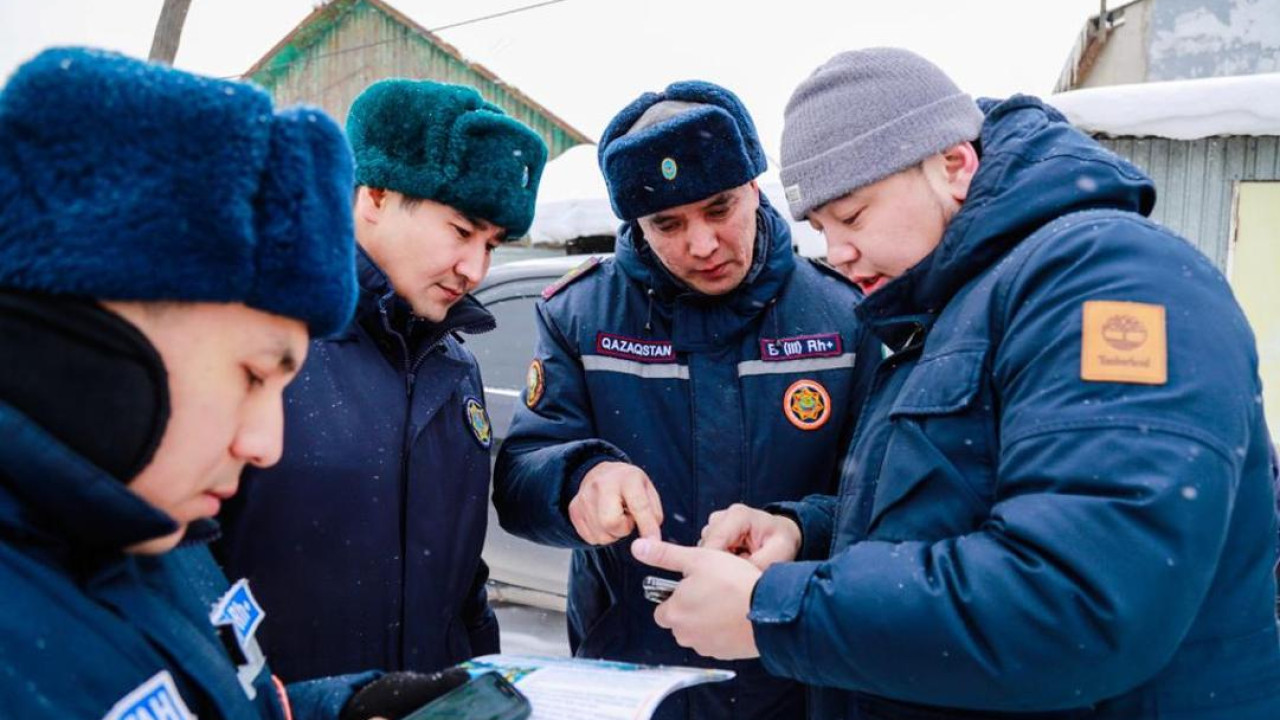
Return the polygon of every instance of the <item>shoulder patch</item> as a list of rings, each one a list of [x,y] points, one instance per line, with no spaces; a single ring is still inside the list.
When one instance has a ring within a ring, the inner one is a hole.
[[[1083,303],[1081,369],[1081,379],[1087,381],[1162,385],[1167,382],[1168,371],[1165,306],[1156,304],[1113,301],[1087,301]]]
[[[847,285],[856,289],[861,293],[861,289],[849,278],[844,275],[837,269],[823,259],[813,258],[804,258],[816,269],[822,273],[837,279]]]
[[[491,423],[486,409],[478,397],[468,396],[464,400],[463,406],[465,421],[476,441],[482,449],[487,450],[491,448],[493,439]]]
[[[228,624],[232,629],[236,641],[242,649],[247,650],[250,642],[264,618],[265,614],[250,590],[247,579],[241,578],[214,605],[210,614],[210,621],[216,627]]]
[[[115,704],[102,720],[149,720],[155,718],[163,718],[175,720],[196,720],[196,717],[185,704],[177,689],[173,678],[168,670],[162,670],[137,687]]]
[[[548,300],[561,290],[590,272],[600,265],[603,260],[598,256],[591,256],[581,264],[566,273],[543,290],[541,295],[544,300]]]

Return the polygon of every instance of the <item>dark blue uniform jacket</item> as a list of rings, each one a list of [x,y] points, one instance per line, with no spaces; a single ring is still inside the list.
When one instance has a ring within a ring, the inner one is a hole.
[[[31,719],[106,718],[117,720],[184,716],[182,708],[206,720],[285,720],[277,691],[250,633],[235,657],[215,632],[210,611],[230,587],[193,528],[181,547],[159,556],[125,555],[121,548],[173,531],[173,520],[128,491],[125,485],[83,459],[7,403],[0,403],[0,604],[0,717]],[[334,718],[354,689],[376,676],[370,674],[305,683],[288,687],[295,720]],[[241,683],[237,664],[253,668]]]
[[[571,643],[579,656],[655,663],[728,666],[739,673],[735,681],[676,695],[662,707],[667,717],[797,717],[803,695],[794,683],[767,676],[757,662],[715,663],[677,646],[669,632],[656,626],[642,587],[643,577],[660,573],[632,561],[626,540],[594,549],[581,541],[565,512],[585,473],[600,462],[621,459],[641,467],[654,483],[664,508],[663,538],[685,545],[695,545],[710,513],[738,502],[759,504],[830,491],[859,394],[854,369],[870,370],[859,354],[866,334],[851,313],[859,293],[838,275],[794,256],[786,224],[762,199],[754,262],[742,286],[727,296],[712,298],[687,291],[657,262],[633,223],[620,236],[616,255],[537,306],[538,353],[545,389],[531,408],[519,407],[496,466],[494,500],[504,529],[533,541],[575,549],[570,580],[569,616]]]
[[[826,686],[816,693],[815,717],[830,718],[1035,718],[1280,718],[1280,657],[1275,612],[1276,517],[1254,338],[1222,275],[1193,246],[1144,218],[1155,200],[1151,182],[1138,170],[1070,127],[1058,113],[1032,98],[1017,97],[985,106],[981,164],[965,202],[933,255],[865,301],[858,310],[893,353],[880,368],[847,459],[839,495],[791,506],[803,528],[805,561],[771,567],[756,586],[751,614],[764,663],[772,672]]]
[[[477,362],[452,333],[488,331],[495,326],[491,315],[469,296],[453,308],[442,324],[415,320],[364,251],[357,253],[361,293],[355,321],[346,333],[334,339],[313,341],[303,370],[287,390],[284,456],[273,469],[246,472],[242,491],[222,515],[227,537],[217,551],[231,575],[248,577],[274,623],[262,633],[262,642],[278,674],[290,681],[370,668],[429,671],[498,650],[498,628],[483,587],[488,573],[480,557],[486,527],[491,433],[483,406],[483,388]]]

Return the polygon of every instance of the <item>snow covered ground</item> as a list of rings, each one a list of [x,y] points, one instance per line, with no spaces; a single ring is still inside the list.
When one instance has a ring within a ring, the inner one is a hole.
[[[515,604],[495,603],[493,608],[499,619],[501,642],[501,648],[504,653],[560,656],[569,656],[565,613]]]

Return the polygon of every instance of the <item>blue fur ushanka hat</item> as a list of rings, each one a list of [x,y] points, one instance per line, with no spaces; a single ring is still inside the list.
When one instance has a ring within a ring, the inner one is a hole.
[[[623,109],[609,124],[598,147],[599,164],[606,181],[614,213],[625,222],[661,211],[707,198],[715,194],[748,183],[766,170],[767,162],[752,119],[738,98],[725,88],[701,80],[672,83],[661,93],[646,93]],[[680,108],[654,124],[632,130],[643,115],[662,102]]]
[[[313,336],[331,335],[347,325],[357,301],[351,197],[353,174],[350,152],[339,128],[321,112],[302,108],[275,114],[268,94],[250,85],[208,78],[106,52],[84,49],[51,49],[20,67],[0,93],[0,287],[120,301],[236,302],[306,322]]]
[[[347,133],[356,157],[356,182],[362,186],[392,190],[412,197],[436,201],[504,228],[510,241],[525,235],[532,222],[536,195],[548,151],[541,137],[525,125],[504,114],[499,107],[488,103],[472,88],[423,80],[387,79],[370,85],[353,103],[347,119]]]

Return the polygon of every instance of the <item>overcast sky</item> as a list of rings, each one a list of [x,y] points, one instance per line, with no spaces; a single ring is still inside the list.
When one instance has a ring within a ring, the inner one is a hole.
[[[1049,93],[1088,15],[1098,12],[1099,0],[670,0],[565,0],[559,3],[438,33],[472,61],[479,62],[592,138],[598,138],[610,117],[637,95],[680,79],[706,79],[723,84],[741,96],[755,118],[770,154],[776,158],[783,109],[793,87],[826,58],[842,50],[881,45],[906,46],[939,64],[973,95],[1003,96],[1016,92]],[[0,0],[0,77],[7,78],[16,66],[42,48],[61,44],[86,44],[146,56],[162,0]],[[319,4],[314,0],[193,0],[176,62],[177,67],[219,76],[239,76]],[[528,5],[539,0],[389,0],[390,4],[429,29]]]

